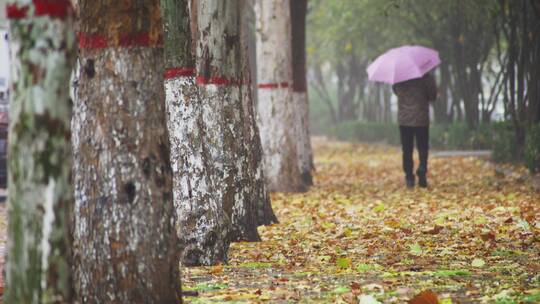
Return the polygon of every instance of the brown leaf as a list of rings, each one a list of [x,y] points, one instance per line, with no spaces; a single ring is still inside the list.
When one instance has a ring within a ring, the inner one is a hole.
[[[491,241],[495,241],[496,236],[495,235],[493,232],[486,232],[488,233],[484,233],[480,235],[481,239],[486,242]]]
[[[216,275],[214,274],[218,274],[222,273],[223,269],[223,266],[222,265],[218,265],[218,266],[211,267],[210,271],[209,271],[210,273]]]
[[[347,293],[343,295],[342,296],[342,300],[346,303],[350,304],[354,304],[358,303],[357,299],[355,294],[351,293]]]
[[[412,304],[438,304],[439,302],[438,297],[435,293],[430,290],[425,290],[417,295],[407,303]]]
[[[441,226],[436,225],[433,229],[426,231],[427,234],[435,235],[440,233],[443,229],[443,227]]]
[[[360,284],[356,282],[352,282],[350,285],[351,289],[353,290],[357,290],[361,289],[361,284]]]
[[[408,228],[401,228],[401,231],[406,234],[408,235],[412,233],[412,230]]]

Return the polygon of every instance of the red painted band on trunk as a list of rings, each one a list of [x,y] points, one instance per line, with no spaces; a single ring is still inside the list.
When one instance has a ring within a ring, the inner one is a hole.
[[[198,85],[210,85],[208,84],[217,85],[227,86],[234,85],[238,85],[238,82],[236,81],[231,80],[225,77],[215,76],[209,78],[202,76],[197,76],[196,81]]]
[[[34,16],[48,16],[52,18],[59,18],[61,19],[66,17],[71,9],[71,2],[68,0],[33,0],[34,9]],[[20,7],[15,4],[8,4],[6,8],[7,17],[10,19],[20,19],[28,17],[29,6],[24,6]]]
[[[106,39],[104,36],[96,34],[91,35],[80,33],[78,34],[78,38],[79,48],[82,49],[100,49],[107,48],[108,44]]]
[[[152,44],[150,36],[146,33],[141,33],[143,34],[139,34],[130,36],[121,36],[119,40],[119,46],[123,47],[142,46],[148,47]]]
[[[170,79],[182,77],[191,77],[195,76],[195,68],[187,67],[177,67],[173,68],[170,68],[165,70],[164,74],[164,78],[166,79]]]
[[[128,35],[119,37],[117,47],[123,48],[136,47],[144,47],[161,46],[163,40],[159,39],[157,42],[152,40],[148,33],[141,33],[143,34],[132,35]],[[103,35],[99,34],[90,34],[78,33],[79,47],[81,49],[102,49],[110,47],[114,47],[114,43],[110,43],[110,39]]]
[[[257,85],[258,88],[261,89],[274,89],[283,88],[287,88],[289,87],[289,83],[287,82],[282,82],[280,83],[262,83]]]

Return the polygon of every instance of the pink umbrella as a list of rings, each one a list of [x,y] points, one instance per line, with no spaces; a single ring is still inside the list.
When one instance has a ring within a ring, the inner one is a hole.
[[[393,84],[412,79],[419,78],[423,76],[432,69],[441,63],[438,52],[432,49],[421,46],[409,45],[391,49],[377,58],[367,69],[369,80]]]

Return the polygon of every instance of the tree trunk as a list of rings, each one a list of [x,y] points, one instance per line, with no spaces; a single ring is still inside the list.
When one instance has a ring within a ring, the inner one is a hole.
[[[449,67],[447,63],[442,63],[440,70],[440,82],[439,89],[440,87],[439,93],[440,91],[439,97],[433,104],[435,120],[436,123],[447,123],[451,122],[448,112],[449,98],[448,89],[450,82],[450,74]]]
[[[74,180],[75,186],[74,263],[75,287],[80,303],[171,303],[179,301],[180,287],[177,243],[172,188],[172,180],[162,74],[163,70],[162,27],[158,0],[144,1],[127,0],[120,2],[108,0],[80,0],[80,30],[79,43],[82,68],[73,124],[73,144],[75,152]]]
[[[390,87],[386,86],[383,91],[384,97],[384,123],[389,124],[393,123],[392,122],[391,100],[391,98],[392,92]]]
[[[231,241],[256,241],[260,240],[257,230],[257,208],[261,200],[269,203],[260,164],[257,160],[260,149],[252,106],[246,42],[243,38],[242,25],[243,12],[245,8],[243,0],[222,1],[218,0],[200,0],[198,4],[198,34],[196,63],[197,67],[197,82],[202,102],[206,104],[205,119],[207,136],[206,147],[214,162],[211,180],[222,189],[217,194],[226,215],[231,219],[232,227]]]
[[[294,110],[296,117],[294,121],[297,141],[297,149],[299,168],[304,184],[308,186],[313,185],[312,170],[314,167],[313,160],[313,156],[310,139],[309,122],[309,106],[307,90],[306,63],[306,26],[307,0],[292,0],[290,4],[292,60],[292,65],[293,91],[292,95]]]
[[[53,12],[48,6],[37,12],[27,5],[28,1],[12,1],[8,6],[8,17],[12,19],[10,29],[11,41],[13,92],[10,108],[9,165],[8,227],[7,287],[4,299],[7,303],[42,303],[47,302],[72,303],[72,282],[69,269],[70,253],[69,221],[73,205],[72,186],[70,182],[71,158],[70,134],[71,102],[69,98],[69,79],[75,56],[75,35],[73,31],[73,11],[68,1],[56,1],[58,10]]]
[[[161,0],[164,20],[165,50],[165,86],[169,133],[171,145],[171,161],[173,173],[173,194],[178,221],[176,227],[182,253],[182,263],[187,266],[216,263],[225,260],[230,243],[231,228],[230,219],[225,215],[221,205],[219,193],[220,189],[219,184],[215,184],[211,177],[214,160],[205,147],[207,130],[204,114],[209,111],[210,105],[199,99],[198,88],[195,81],[195,64],[192,49],[190,23],[186,0]]]
[[[241,63],[243,68],[248,74],[244,76],[243,94],[245,94],[243,101],[244,112],[246,113],[245,127],[244,130],[249,143],[248,150],[250,157],[251,172],[255,174],[250,180],[254,188],[257,225],[269,225],[279,222],[273,211],[266,183],[265,174],[263,168],[263,155],[260,134],[256,121],[256,101],[257,91],[256,38],[254,28],[256,18],[254,8],[255,0],[240,0],[243,19],[241,21],[241,52],[244,59]]]
[[[257,114],[264,156],[264,167],[270,191],[294,192],[305,191],[307,187],[302,179],[298,164],[297,140],[294,127],[296,117],[291,88],[292,82],[291,35],[290,12],[289,0],[258,0],[255,6],[257,17],[256,30],[257,28],[258,95]]]

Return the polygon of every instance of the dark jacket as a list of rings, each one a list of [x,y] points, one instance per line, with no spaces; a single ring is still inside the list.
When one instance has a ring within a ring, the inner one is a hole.
[[[430,121],[429,116],[429,101],[435,101],[437,94],[437,89],[434,77],[428,73],[421,78],[414,79],[394,84],[392,88],[398,99],[398,123],[402,126],[429,126]]]

